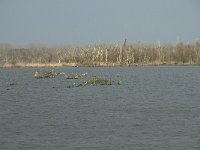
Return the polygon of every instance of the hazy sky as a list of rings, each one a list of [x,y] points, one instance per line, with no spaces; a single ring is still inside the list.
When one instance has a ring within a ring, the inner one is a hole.
[[[193,42],[200,37],[200,0],[0,0],[0,43],[21,44],[29,44],[33,43],[46,44],[83,44],[106,43],[123,43],[125,37],[127,38],[127,42],[132,43],[143,42],[154,43],[159,40],[163,43],[175,43],[178,35],[183,42]]]

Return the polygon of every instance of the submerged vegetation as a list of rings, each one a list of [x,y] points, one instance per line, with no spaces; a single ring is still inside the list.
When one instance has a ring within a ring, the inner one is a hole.
[[[6,44],[0,44],[0,67],[28,67],[63,66],[124,66],[147,65],[151,65],[174,64],[200,64],[200,39],[193,44],[187,44],[180,42],[176,44],[166,44],[162,45],[158,43],[156,44],[145,44],[141,43],[131,44],[126,44],[126,39],[124,44],[101,44],[77,46],[67,46],[63,45],[51,46],[38,45],[34,44],[30,45],[17,46]]]

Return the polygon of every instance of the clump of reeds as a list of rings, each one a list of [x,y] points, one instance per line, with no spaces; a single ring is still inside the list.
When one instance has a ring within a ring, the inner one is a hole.
[[[106,85],[120,85],[121,83],[121,81],[119,81],[108,79],[97,77],[93,77],[89,79],[88,80],[78,84],[74,83],[72,85],[66,86],[69,88],[84,86],[91,86]]]
[[[116,84],[114,85],[118,84],[119,86],[120,82],[121,81],[116,81],[109,79],[102,78],[96,77],[94,77],[90,79],[85,82],[85,84],[90,85],[111,85]]]
[[[79,74],[65,74],[64,78],[65,77],[67,79],[79,79],[84,77],[87,76],[87,73],[81,73]]]
[[[53,71],[48,71],[42,72],[36,71],[34,75],[34,77],[38,79],[41,78],[52,78],[56,77],[59,73],[57,73]]]

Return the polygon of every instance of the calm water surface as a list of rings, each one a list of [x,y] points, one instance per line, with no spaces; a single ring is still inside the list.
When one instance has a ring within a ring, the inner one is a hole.
[[[127,150],[131,149],[136,150],[200,150],[200,67],[196,66],[184,67],[164,67],[151,67],[119,68],[121,67],[109,68],[55,68],[55,71],[68,73],[83,73],[87,72],[89,76],[99,76],[123,81],[121,85],[99,86],[90,86],[71,88],[66,87],[81,80],[67,80],[62,77],[58,77],[49,79],[35,79],[32,74],[37,70],[33,68],[0,69],[0,149],[5,150],[25,150],[29,149],[38,150]],[[16,83],[16,85],[11,85],[8,83]]]

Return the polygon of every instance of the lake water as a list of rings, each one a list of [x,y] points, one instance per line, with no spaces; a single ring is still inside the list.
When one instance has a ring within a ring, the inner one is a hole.
[[[81,80],[68,80],[63,77],[59,77],[46,79],[36,79],[32,76],[37,69],[33,68],[0,69],[0,149],[5,150],[92,150],[164,150],[196,150],[200,149],[200,67],[196,66],[165,66],[161,67],[99,67],[95,68],[89,67],[67,68],[55,68],[55,72],[76,73],[83,73],[87,72],[89,76],[98,76],[122,81],[120,85],[89,86],[70,88],[66,87]],[[9,85],[14,82],[17,85]]]

